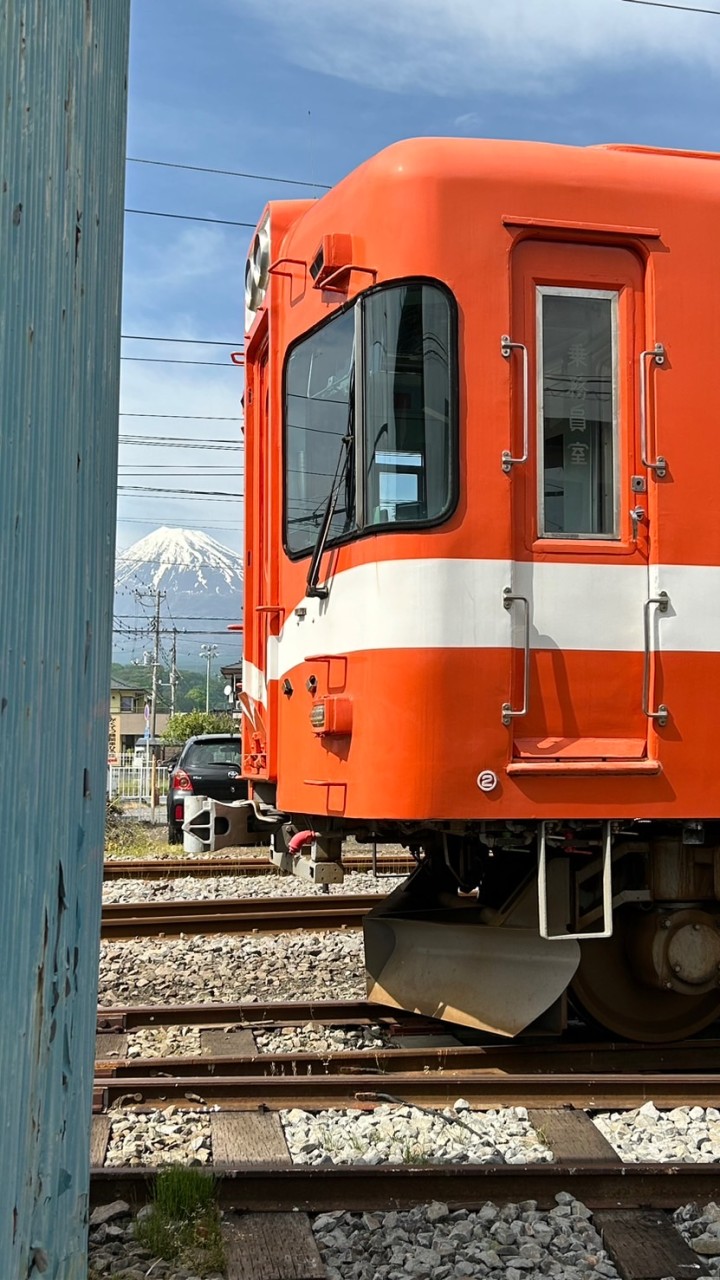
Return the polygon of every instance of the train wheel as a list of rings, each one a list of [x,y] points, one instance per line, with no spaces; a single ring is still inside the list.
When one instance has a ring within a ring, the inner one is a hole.
[[[634,1041],[659,1042],[685,1039],[699,1032],[720,1017],[720,989],[693,995],[683,994],[647,984],[638,977],[628,957],[628,943],[636,927],[635,918],[620,911],[615,914],[613,937],[605,940],[582,942],[580,963],[570,988],[574,1002],[596,1022],[615,1034]]]

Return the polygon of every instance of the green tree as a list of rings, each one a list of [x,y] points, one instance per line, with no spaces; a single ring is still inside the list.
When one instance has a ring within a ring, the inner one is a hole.
[[[169,720],[168,724],[162,735],[163,741],[170,743],[185,742],[188,738],[198,734],[213,733],[239,733],[239,723],[228,713],[206,713],[200,710],[177,714]]]

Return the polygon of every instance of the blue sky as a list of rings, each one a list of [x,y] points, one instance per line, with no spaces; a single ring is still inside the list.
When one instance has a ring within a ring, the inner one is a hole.
[[[240,171],[309,183],[334,183],[363,159],[400,138],[419,135],[509,137],[585,145],[605,141],[625,141],[680,148],[719,150],[718,83],[720,72],[720,17],[651,7],[619,0],[201,0],[133,0],[132,15],[128,157]],[[229,347],[123,341],[118,546],[121,550],[162,523],[202,529],[238,551],[242,544],[242,500],[126,492],[127,486],[243,494],[239,421],[240,406],[243,373],[229,364]],[[242,342],[244,261],[251,228],[126,214],[123,333]],[[267,199],[315,194],[315,189],[129,162],[127,169],[126,207],[255,224]],[[231,441],[235,448],[166,448],[124,443],[129,434],[189,443]],[[204,365],[160,361],[211,361]]]

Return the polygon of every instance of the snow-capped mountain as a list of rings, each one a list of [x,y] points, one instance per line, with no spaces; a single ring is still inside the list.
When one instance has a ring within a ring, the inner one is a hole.
[[[203,532],[163,526],[135,543],[125,551],[118,554],[116,566],[116,591],[128,586],[132,589],[141,584],[145,589],[190,592],[204,595],[233,594],[242,589],[242,557]]]
[[[228,624],[237,623],[242,617],[243,587],[242,557],[203,532],[195,530],[161,527],[118,554],[116,561],[115,594],[115,652],[125,652],[132,647],[133,636],[129,635],[146,625],[156,605],[152,598],[157,591],[166,593],[161,605],[161,627],[164,632],[176,625],[181,636],[188,634],[188,642],[181,647],[196,650],[200,641],[207,639],[217,642]],[[208,635],[199,634],[206,619]],[[237,637],[233,647],[238,648]]]

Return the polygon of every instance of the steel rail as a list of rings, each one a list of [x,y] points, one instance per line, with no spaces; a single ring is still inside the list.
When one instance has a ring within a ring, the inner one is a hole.
[[[310,1022],[330,1026],[365,1025],[389,1020],[393,1024],[412,1025],[424,1029],[429,1026],[447,1032],[447,1025],[387,1006],[354,1000],[329,1001],[318,999],[309,1001],[283,1001],[171,1005],[143,1005],[116,1007],[97,1007],[97,1032],[130,1030],[146,1026],[200,1026],[204,1027],[233,1026],[303,1026]]]
[[[359,926],[364,915],[382,900],[382,895],[325,895],[313,897],[208,899],[105,904],[102,909],[101,936],[105,939],[125,939],[163,935],[261,932],[283,932],[298,929],[336,929]]]
[[[301,1108],[315,1110],[371,1104],[389,1100],[423,1106],[451,1106],[461,1096],[478,1109],[511,1106],[553,1107],[568,1104],[594,1109],[633,1109],[651,1100],[659,1107],[715,1105],[720,1089],[719,1073],[553,1073],[505,1073],[479,1070],[399,1071],[329,1072],[324,1076],[237,1074],[224,1074],[226,1060],[218,1059],[209,1074],[160,1076],[121,1068],[108,1061],[98,1065],[94,1086],[93,1111],[103,1110],[122,1099],[151,1106],[165,1100],[181,1106],[198,1103],[240,1110]]]
[[[488,1199],[497,1205],[535,1199],[541,1209],[555,1207],[555,1195],[566,1190],[592,1210],[623,1208],[671,1209],[693,1200],[703,1204],[717,1196],[718,1166],[709,1164],[613,1164],[581,1165],[566,1163],[519,1165],[473,1165],[375,1166],[359,1165],[313,1166],[262,1164],[213,1169],[219,1203],[224,1208],[260,1212],[300,1211],[313,1212],[405,1209],[435,1201],[447,1203],[451,1209],[481,1207]],[[91,1206],[121,1199],[136,1205],[150,1199],[157,1171],[145,1169],[103,1167],[91,1170]]]
[[[202,878],[226,875],[238,876],[267,875],[278,875],[278,868],[264,856],[260,857],[247,856],[238,858],[158,859],[137,860],[125,859],[112,859],[104,861],[103,880],[156,878],[163,879],[182,877]],[[378,853],[376,866],[385,875],[393,874],[404,875],[414,869],[416,862],[408,855],[391,855]],[[348,855],[341,860],[345,872],[371,872],[373,868],[372,858],[366,855]]]
[[[719,1042],[711,1042],[702,1047],[686,1044],[664,1046],[648,1045],[537,1044],[512,1042],[470,1046],[432,1045],[424,1035],[421,1045],[380,1047],[362,1050],[259,1052],[224,1056],[202,1055],[138,1058],[98,1057],[103,1073],[119,1079],[141,1076],[189,1077],[236,1076],[275,1076],[315,1078],[319,1088],[328,1077],[367,1074],[390,1076],[410,1072],[475,1072],[490,1077],[498,1073],[548,1074],[552,1072],[585,1076],[664,1075],[680,1072],[702,1076],[708,1071],[717,1072]]]

